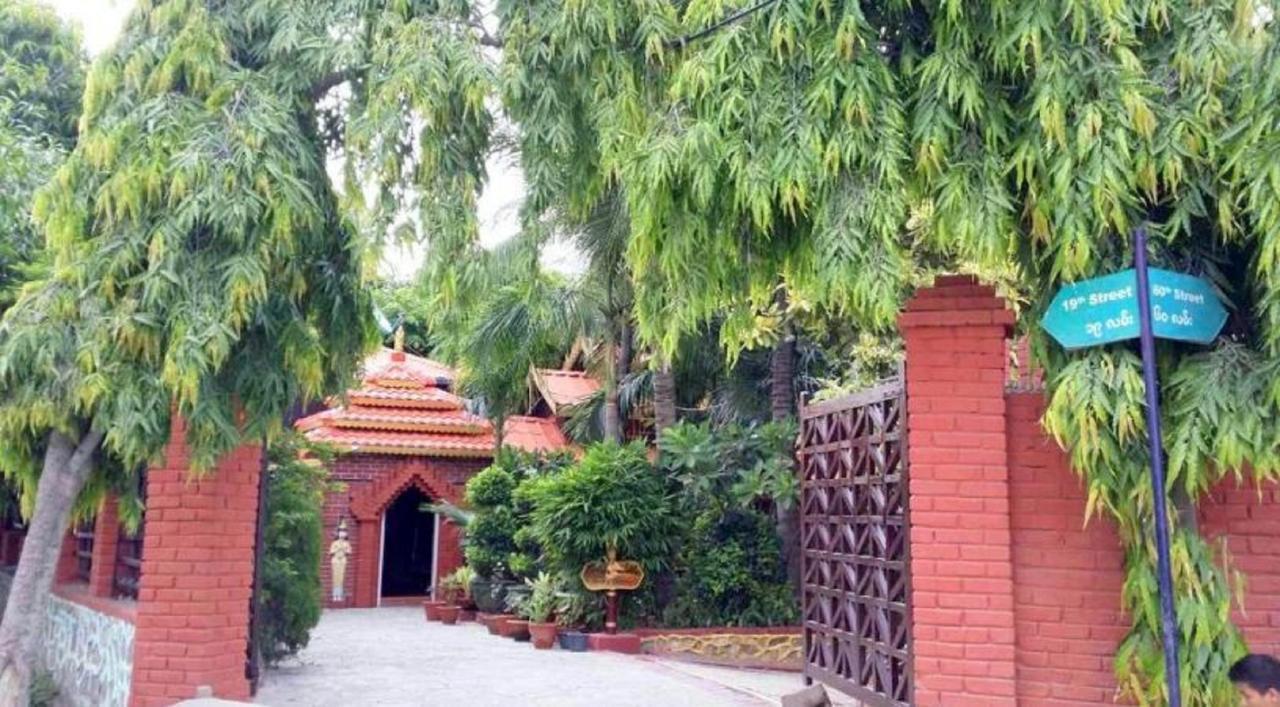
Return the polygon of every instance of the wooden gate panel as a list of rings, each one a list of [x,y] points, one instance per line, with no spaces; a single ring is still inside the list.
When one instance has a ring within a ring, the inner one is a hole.
[[[849,396],[802,408],[799,453],[801,476],[801,521],[805,674],[871,705],[903,706],[912,704],[908,502],[904,387],[898,378]]]

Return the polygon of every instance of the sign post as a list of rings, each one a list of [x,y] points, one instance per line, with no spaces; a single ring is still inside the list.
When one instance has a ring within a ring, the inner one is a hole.
[[[1147,266],[1147,244],[1145,227],[1139,226],[1134,235],[1136,281],[1140,328],[1140,347],[1146,393],[1148,431],[1157,554],[1157,565],[1161,611],[1163,647],[1170,707],[1181,707],[1180,676],[1178,657],[1178,640],[1170,556],[1170,545],[1158,386],[1150,279]]]
[[[1214,341],[1228,317],[1212,286],[1198,277],[1148,267],[1146,229],[1140,226],[1134,233],[1135,268],[1066,286],[1056,294],[1042,322],[1045,330],[1065,348],[1071,350],[1139,338],[1144,377],[1149,438],[1163,646],[1168,694],[1171,707],[1181,706],[1177,630],[1170,555],[1170,541],[1155,348],[1156,337],[1205,344]]]

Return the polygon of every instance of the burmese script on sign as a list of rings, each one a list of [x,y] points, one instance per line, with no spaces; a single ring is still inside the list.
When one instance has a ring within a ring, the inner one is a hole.
[[[1053,300],[1043,322],[1046,330],[1066,348],[1072,349],[1137,338],[1140,332],[1137,302],[1136,273],[1131,269],[1064,287]],[[1208,343],[1217,335],[1226,319],[1226,313],[1210,284],[1196,277],[1164,270],[1150,269],[1153,334],[1159,338]]]

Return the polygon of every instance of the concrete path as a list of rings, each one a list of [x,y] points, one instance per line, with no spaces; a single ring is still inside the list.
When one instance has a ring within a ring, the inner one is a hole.
[[[698,666],[646,657],[593,652],[538,651],[529,645],[493,636],[476,623],[450,626],[426,622],[419,608],[326,611],[307,648],[294,660],[268,673],[255,702],[269,706],[346,707],[370,705],[527,705],[536,707],[694,705],[778,705],[781,696],[804,687],[798,674]]]

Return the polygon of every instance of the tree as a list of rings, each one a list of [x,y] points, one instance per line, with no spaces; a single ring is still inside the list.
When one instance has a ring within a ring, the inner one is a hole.
[[[1233,315],[1225,336],[1206,352],[1175,343],[1160,346],[1172,483],[1183,520],[1175,536],[1184,687],[1189,704],[1215,704],[1227,699],[1224,665],[1241,650],[1239,633],[1229,624],[1229,576],[1188,521],[1195,499],[1227,474],[1276,478],[1280,317],[1275,275],[1280,239],[1280,48],[1269,6],[1254,2],[1141,0],[981,4],[767,0],[736,11],[717,3],[612,0],[567,3],[540,0],[500,6],[504,102],[518,124],[534,213],[559,203],[582,211],[615,185],[626,193],[632,226],[626,255],[635,283],[638,339],[672,352],[682,336],[722,317],[721,340],[731,354],[755,338],[781,281],[789,297],[873,333],[888,328],[913,278],[923,266],[1001,271],[1016,263],[1032,294],[1025,321],[1034,322],[1059,284],[1123,268],[1131,261],[1130,230],[1145,221],[1153,227],[1155,264],[1213,278],[1231,303]],[[1158,702],[1163,698],[1149,524],[1154,500],[1145,484],[1145,438],[1137,358],[1126,344],[1070,354],[1054,351],[1030,325],[1051,384],[1046,424],[1063,442],[1090,491],[1090,510],[1115,516],[1127,552],[1129,576],[1122,599],[1134,622],[1118,653],[1117,672],[1127,696]]]
[[[454,159],[488,137],[460,117],[485,115],[481,64],[468,63],[481,37],[469,24],[470,8],[456,2],[443,9],[424,3],[311,0],[302,2],[159,0],[139,5],[116,48],[96,61],[87,80],[77,146],[35,203],[54,263],[48,278],[27,287],[0,326],[0,436],[6,468],[20,478],[32,513],[28,536],[0,628],[1,704],[19,704],[24,698],[56,556],[74,501],[92,474],[134,469],[164,448],[173,413],[183,416],[194,467],[204,469],[241,441],[271,435],[294,399],[311,399],[347,386],[370,335],[368,296],[361,287],[366,244],[379,243],[408,210],[435,231],[465,237],[475,229],[469,209],[483,180],[483,162]],[[329,156],[344,156],[345,189],[334,187],[325,171]],[[373,184],[376,198],[364,201],[364,187]]]
[[[36,189],[47,180],[75,140],[75,125],[84,84],[85,58],[77,33],[61,23],[51,10],[25,0],[7,0],[0,4],[0,183],[0,313],[11,304],[20,283],[27,278],[41,248],[41,238],[32,221],[30,205]]]

